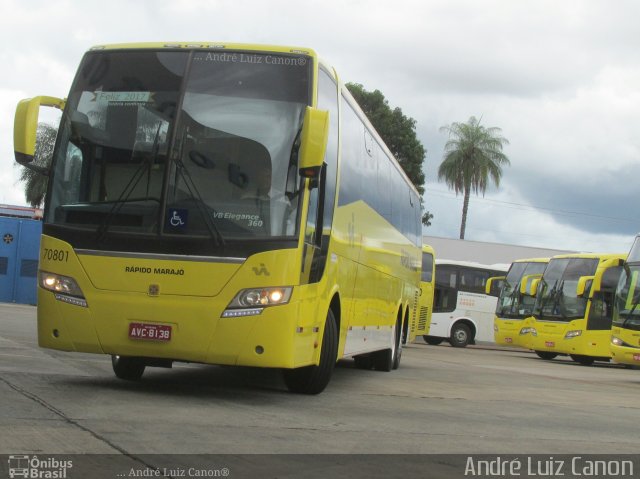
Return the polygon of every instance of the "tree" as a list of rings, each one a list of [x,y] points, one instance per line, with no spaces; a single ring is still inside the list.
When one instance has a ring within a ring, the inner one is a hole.
[[[484,195],[490,180],[498,187],[502,176],[502,167],[510,165],[510,161],[502,151],[504,145],[509,144],[508,140],[500,135],[502,129],[495,127],[485,127],[481,125],[479,120],[472,116],[467,123],[454,123],[441,127],[439,131],[449,133],[449,139],[445,145],[443,159],[438,171],[438,180],[444,180],[449,188],[454,190],[456,195],[463,192],[464,196],[460,235],[460,239],[464,239],[471,190],[476,194],[480,192]]]
[[[422,197],[424,190],[425,176],[422,169],[426,151],[421,142],[416,138],[416,121],[404,115],[399,107],[392,109],[382,93],[378,90],[371,92],[364,89],[363,85],[355,83],[347,83],[346,85],[373,126],[399,163]],[[429,226],[433,215],[427,211],[423,216],[423,225]]]
[[[47,187],[48,177],[38,172],[23,166],[21,168],[19,181],[24,182],[25,192],[25,199],[32,207],[39,208],[43,203]],[[45,123],[39,123],[37,128],[36,137],[36,145],[33,164],[48,169],[51,163],[57,133],[57,129]]]

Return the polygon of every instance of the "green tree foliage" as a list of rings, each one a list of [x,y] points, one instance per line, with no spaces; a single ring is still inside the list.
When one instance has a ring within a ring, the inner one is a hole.
[[[378,90],[371,92],[364,89],[363,85],[355,83],[347,83],[346,85],[371,123],[417,189],[422,197],[424,190],[425,176],[422,170],[422,166],[426,155],[426,150],[416,136],[416,121],[404,115],[399,107],[392,109],[383,94]],[[427,211],[423,216],[423,224],[428,227],[433,216]]]
[[[19,181],[24,182],[25,194],[25,198],[28,204],[37,208],[43,204],[46,193],[48,177],[38,172],[23,166],[21,166],[20,176]],[[57,133],[57,129],[45,123],[39,123],[37,128],[36,137],[36,146],[33,164],[48,169],[51,163]]]
[[[448,133],[449,139],[445,145],[443,159],[438,171],[438,179],[444,181],[450,189],[454,190],[456,194],[463,193],[464,197],[460,234],[460,238],[464,240],[470,194],[473,190],[474,194],[485,193],[490,180],[498,187],[503,173],[502,167],[510,165],[510,161],[502,151],[503,146],[509,144],[508,140],[500,135],[502,129],[495,127],[485,127],[481,125],[479,120],[472,116],[467,123],[454,123],[441,127],[440,131]]]

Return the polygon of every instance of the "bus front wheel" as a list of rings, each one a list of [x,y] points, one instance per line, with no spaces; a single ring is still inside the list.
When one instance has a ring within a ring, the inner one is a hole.
[[[593,364],[594,362],[594,358],[588,356],[571,354],[570,357],[576,362],[580,364],[585,366],[589,366]]]
[[[542,359],[547,360],[551,360],[557,357],[557,353],[544,351],[535,351],[536,355]]]
[[[145,370],[146,365],[141,358],[112,355],[112,366],[116,377],[124,380],[135,381],[140,380]]]
[[[436,346],[442,343],[444,339],[445,338],[430,336],[426,335],[422,335],[424,340],[427,344]]]
[[[283,370],[283,375],[284,381],[289,391],[296,393],[307,394],[318,394],[324,390],[330,379],[336,363],[338,344],[338,334],[336,322],[333,312],[329,310],[327,315],[322,342],[319,365],[315,365],[292,369],[287,369]]]
[[[462,323],[456,323],[452,328],[450,336],[449,341],[452,347],[466,347],[470,343],[471,337],[471,333],[469,328],[466,324]]]

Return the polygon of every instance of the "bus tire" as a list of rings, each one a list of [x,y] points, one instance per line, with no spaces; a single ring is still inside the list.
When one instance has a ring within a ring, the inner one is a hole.
[[[386,349],[373,353],[373,366],[375,370],[380,371],[388,372],[392,370],[394,363],[394,353],[392,349]]]
[[[450,336],[449,341],[452,347],[457,347],[461,348],[465,347],[470,343],[471,339],[471,332],[468,326],[464,323],[458,322],[452,328]]]
[[[536,355],[542,359],[547,360],[551,360],[555,358],[558,354],[553,352],[543,351],[535,351]]]
[[[572,360],[580,364],[585,366],[589,366],[593,364],[595,360],[593,357],[581,355],[577,355],[571,354],[570,356]]]
[[[396,327],[395,336],[395,347],[392,354],[392,369],[395,370],[399,368],[402,356],[403,346],[407,339],[403,328],[401,319],[398,319]]]
[[[112,355],[112,365],[115,375],[120,379],[132,381],[136,381],[140,380],[145,370],[146,366],[144,362],[141,358]]]
[[[360,369],[369,370],[373,368],[373,362],[372,358],[370,354],[364,354],[358,355],[353,357],[355,364],[356,368]]]
[[[436,346],[440,344],[444,341],[444,338],[431,336],[425,335],[423,335],[423,338],[426,343],[430,345]]]
[[[292,369],[287,369],[283,370],[283,376],[285,384],[290,392],[302,394],[318,394],[324,390],[330,379],[336,363],[338,346],[338,335],[336,321],[333,313],[330,309],[327,314],[322,342],[319,365],[315,365]]]

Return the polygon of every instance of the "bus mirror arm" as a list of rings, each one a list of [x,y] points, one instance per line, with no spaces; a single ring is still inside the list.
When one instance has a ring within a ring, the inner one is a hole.
[[[581,297],[588,296],[590,292],[595,276],[583,276],[579,278],[576,288],[576,296]]]

